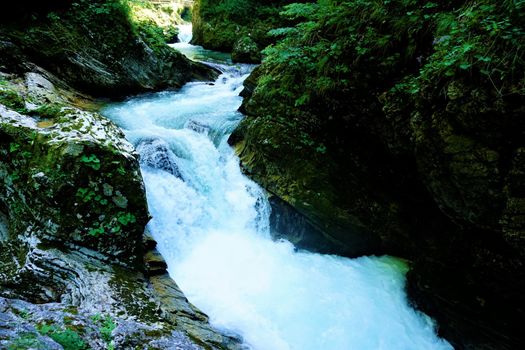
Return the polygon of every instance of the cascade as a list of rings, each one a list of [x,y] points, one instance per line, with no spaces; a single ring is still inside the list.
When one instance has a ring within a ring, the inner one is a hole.
[[[432,319],[410,307],[404,290],[406,263],[391,257],[363,257],[355,259],[297,251],[290,242],[271,240],[269,229],[270,208],[263,189],[242,174],[237,157],[227,143],[227,138],[243,117],[237,110],[243,100],[238,96],[243,82],[253,67],[249,65],[232,65],[227,55],[213,52],[188,44],[191,39],[191,27],[181,26],[180,43],[172,45],[191,58],[210,62],[224,73],[212,84],[201,82],[189,83],[177,92],[164,92],[134,97],[124,102],[111,105],[103,112],[124,129],[127,137],[142,155],[141,166],[146,186],[149,207],[153,218],[148,226],[168,264],[169,272],[191,302],[208,314],[214,326],[241,335],[248,346],[261,350],[311,350],[379,349],[390,350],[453,349],[448,343],[436,336]]]

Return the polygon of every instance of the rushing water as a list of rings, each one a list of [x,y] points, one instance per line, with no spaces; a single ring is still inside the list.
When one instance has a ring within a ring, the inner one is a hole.
[[[236,111],[241,102],[239,95],[244,80],[252,67],[245,65],[233,66],[223,54],[213,53],[187,43],[191,37],[183,32],[185,42],[173,45],[191,57],[210,60],[224,72],[215,83],[189,83],[178,92],[165,92],[132,98],[126,102],[110,106],[105,113],[124,129],[129,140],[135,144],[140,154],[150,210],[153,216],[149,227],[169,265],[169,272],[192,302],[208,314],[213,325],[240,334],[251,348],[263,350],[295,349],[300,350],[367,350],[452,349],[450,345],[436,336],[431,319],[409,307],[404,290],[406,266],[398,260],[390,257],[367,257],[352,259],[296,251],[289,242],[271,240],[268,225],[269,207],[262,189],[241,173],[239,161],[227,143],[227,138],[243,116]]]

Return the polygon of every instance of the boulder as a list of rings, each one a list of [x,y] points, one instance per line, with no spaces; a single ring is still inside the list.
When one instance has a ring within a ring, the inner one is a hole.
[[[7,209],[11,234],[34,235],[42,240],[72,244],[93,248],[127,263],[137,263],[140,259],[142,235],[148,216],[142,180],[135,151],[125,139],[123,133],[111,122],[98,114],[84,111],[71,107],[62,107],[53,118],[44,120],[36,115],[24,115],[0,105],[0,203]]]

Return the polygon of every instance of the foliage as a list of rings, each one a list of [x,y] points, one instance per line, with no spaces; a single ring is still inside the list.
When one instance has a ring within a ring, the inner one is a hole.
[[[37,327],[38,331],[43,335],[48,336],[59,344],[63,346],[64,350],[87,350],[88,348],[87,344],[85,343],[77,332],[71,329],[67,328],[62,329],[55,325],[42,324]]]
[[[458,74],[468,73],[473,74],[479,73],[489,80],[500,96],[505,91],[509,93],[524,93],[525,86],[523,77],[525,38],[525,1],[517,1],[507,0],[502,2],[481,1],[474,3],[468,3],[463,7],[455,11],[435,14],[434,18],[436,25],[434,52],[422,70],[419,78],[428,82],[432,81],[436,76],[452,77]]]
[[[276,28],[281,21],[278,15],[283,4],[291,2],[290,0],[267,1],[263,0],[198,0],[193,14],[194,32],[194,41],[208,48],[226,51],[231,51],[238,39],[244,37],[249,37],[256,42],[259,47],[264,47],[270,43],[271,37],[266,33],[271,29]]]
[[[95,170],[100,170],[101,164],[101,163],[97,156],[93,154],[89,155],[82,155],[81,159],[80,157],[80,162],[84,163],[87,166]]]
[[[245,21],[248,17],[254,13],[255,3],[257,1],[251,0],[227,0],[219,1],[209,0],[207,1],[201,1],[201,13],[205,16],[210,16],[208,17],[217,16],[224,17],[229,19]]]
[[[192,9],[189,7],[181,7],[178,12],[179,12],[180,17],[185,21],[191,22],[192,20]]]
[[[99,330],[104,341],[109,344],[112,340],[112,333],[114,329],[115,329],[117,325],[110,315],[103,316],[99,314],[96,314],[91,317],[91,319],[100,326]]]
[[[25,113],[26,111],[24,99],[20,96],[18,92],[12,89],[5,85],[0,85],[0,104],[1,104],[20,113]]]
[[[381,93],[391,90],[395,93],[420,94],[424,88],[433,89],[436,95],[443,94],[442,87],[448,81],[466,76],[502,96],[506,94],[524,94],[525,2],[507,0],[496,3],[487,0],[475,1],[453,1],[444,3],[424,0],[393,0],[381,1],[359,0],[318,0],[317,2],[295,3],[285,6],[281,14],[290,25],[272,30],[268,33],[279,41],[264,50],[265,57],[251,105],[266,105],[270,107],[264,114],[270,114],[276,123],[278,116],[293,128],[298,128],[318,141],[302,142],[318,150],[326,150],[316,145],[329,141],[329,124],[354,110],[359,111],[371,111]]]
[[[158,5],[146,1],[134,0],[130,0],[131,14],[131,19],[139,35],[151,48],[160,53],[167,48],[167,42],[172,42],[176,40],[178,32],[177,24],[183,23],[183,20],[179,14],[172,6]]]

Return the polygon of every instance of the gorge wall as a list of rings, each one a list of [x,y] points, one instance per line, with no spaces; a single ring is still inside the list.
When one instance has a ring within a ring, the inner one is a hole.
[[[17,16],[17,6],[11,11],[2,11],[2,25],[0,29],[0,64],[12,70],[23,71],[29,69],[23,65],[28,61],[40,66],[55,74],[71,86],[94,96],[109,97],[120,97],[140,92],[179,87],[189,80],[214,77],[213,73],[199,64],[187,60],[183,55],[167,46],[162,31],[153,24],[133,21],[134,17],[140,7],[134,7],[133,15],[127,1],[80,1],[61,1],[53,5],[35,6],[33,11],[23,11],[34,2],[28,1],[21,1]]]
[[[279,12],[283,4],[293,2],[289,0],[268,1],[260,0],[195,0],[194,4],[192,21],[193,25],[193,36],[192,43],[204,46],[205,48],[219,51],[232,52],[233,62],[259,63],[261,59],[261,52],[272,40],[267,31],[279,26],[282,20],[279,16]]]
[[[438,321],[440,333],[458,349],[516,349],[524,341],[521,326],[514,321],[523,318],[524,296],[524,171],[523,152],[525,85],[524,74],[524,6],[510,0],[499,3],[454,1],[445,4],[397,0],[381,3],[351,0],[299,3],[283,8],[287,26],[273,31],[277,43],[265,49],[263,63],[245,82],[243,111],[247,116],[229,140],[236,148],[245,171],[273,195],[275,235],[289,238],[300,247],[349,256],[386,253],[412,259],[412,268],[408,275],[408,292],[414,303]]]

